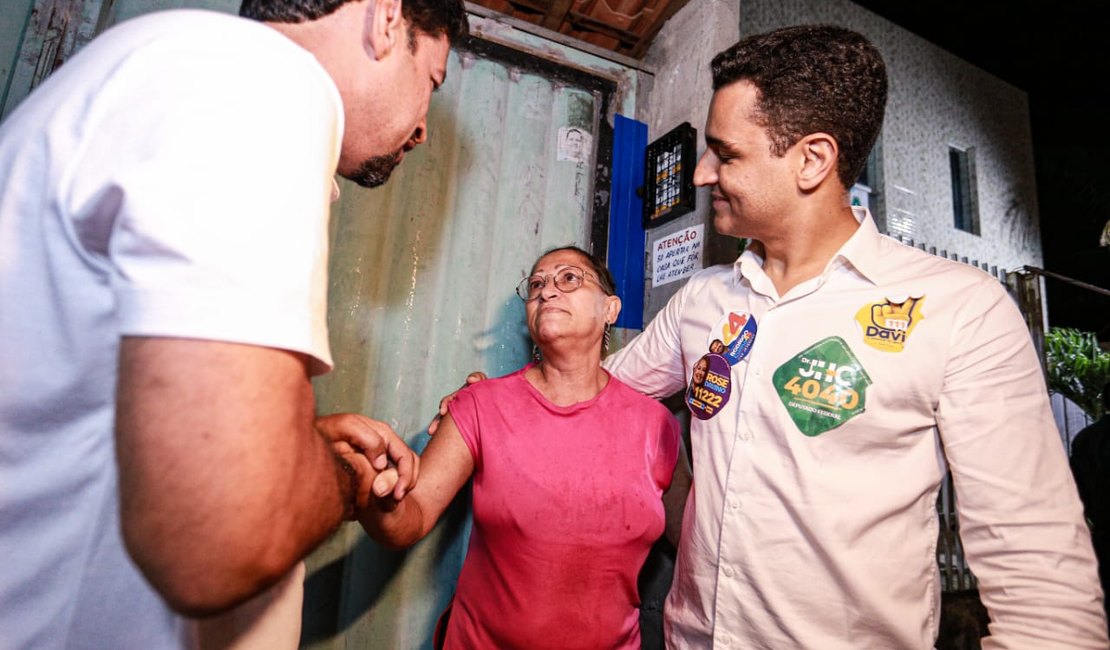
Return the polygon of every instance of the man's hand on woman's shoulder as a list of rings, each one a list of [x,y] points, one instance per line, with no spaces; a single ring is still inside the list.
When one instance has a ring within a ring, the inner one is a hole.
[[[475,371],[468,374],[462,386],[441,399],[438,411],[430,423],[427,430],[429,435],[434,435],[438,429],[440,421],[448,413],[448,406],[454,399],[460,390],[472,384],[488,379],[488,377],[483,371]]]

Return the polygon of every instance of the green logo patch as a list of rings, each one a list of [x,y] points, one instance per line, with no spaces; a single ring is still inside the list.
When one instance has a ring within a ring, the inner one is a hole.
[[[865,408],[866,389],[872,381],[843,338],[834,336],[822,340],[803,351],[779,367],[773,375],[773,383],[779,396],[795,424],[804,435],[814,437],[837,427],[863,412]]]

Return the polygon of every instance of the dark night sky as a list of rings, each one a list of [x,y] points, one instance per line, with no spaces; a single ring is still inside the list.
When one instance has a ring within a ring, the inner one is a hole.
[[[1106,36],[1110,25],[1103,0],[926,0],[920,3],[903,0],[854,0],[856,3],[1022,89],[1029,93],[1045,269],[1110,290],[1110,248],[1099,248],[1098,238],[1110,215],[1110,95],[1110,42]],[[1050,324],[1097,332],[1101,341],[1110,341],[1110,298],[1053,279],[1046,279]]]

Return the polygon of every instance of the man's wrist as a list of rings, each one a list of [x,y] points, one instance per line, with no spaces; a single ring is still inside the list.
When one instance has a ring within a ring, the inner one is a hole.
[[[339,478],[340,495],[344,506],[343,521],[354,521],[357,517],[358,506],[357,501],[359,482],[358,472],[346,459],[340,456],[336,456],[336,461],[340,469]]]

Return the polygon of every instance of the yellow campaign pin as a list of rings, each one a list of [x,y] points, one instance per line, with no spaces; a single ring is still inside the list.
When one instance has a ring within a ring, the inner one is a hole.
[[[899,296],[863,306],[855,315],[855,320],[860,329],[866,344],[883,352],[902,352],[909,336],[918,323],[925,318],[921,311],[925,296],[915,297]]]

